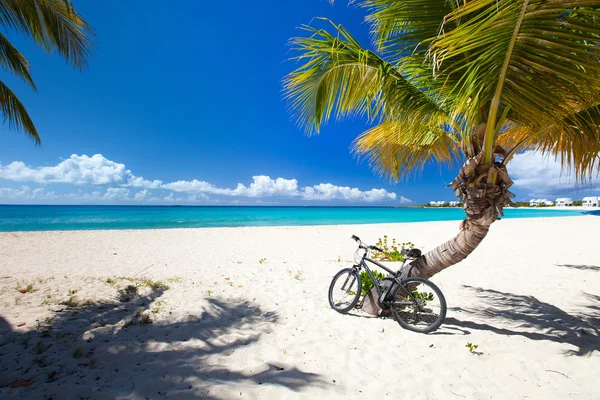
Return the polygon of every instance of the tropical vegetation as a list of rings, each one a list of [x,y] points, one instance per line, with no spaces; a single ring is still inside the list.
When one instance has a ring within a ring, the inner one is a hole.
[[[467,257],[481,242],[506,205],[512,205],[511,180],[506,166],[516,153],[529,149],[556,158],[582,182],[598,170],[600,145],[600,0],[361,0],[353,3],[365,9],[373,46],[364,47],[343,26],[327,20],[317,20],[317,26],[303,26],[306,35],[291,40],[295,61],[300,65],[284,79],[284,91],[294,118],[308,134],[316,134],[329,120],[356,117],[366,118],[372,126],[355,139],[353,150],[359,157],[366,159],[377,173],[396,181],[432,163],[449,164],[460,162],[463,166],[451,186],[464,206],[466,217],[457,236],[413,261],[413,275],[429,277]]]
[[[49,53],[56,52],[74,67],[81,70],[86,66],[94,48],[94,33],[90,26],[73,7],[69,0],[0,0],[0,24],[7,30],[11,30],[29,38]],[[0,109],[9,127],[23,130],[36,144],[40,144],[40,136],[25,107],[14,93],[9,89],[7,85],[0,81]],[[15,48],[4,34],[0,32],[0,65],[5,69],[25,81],[33,90],[37,90],[36,86],[30,72],[30,66],[28,60]]]

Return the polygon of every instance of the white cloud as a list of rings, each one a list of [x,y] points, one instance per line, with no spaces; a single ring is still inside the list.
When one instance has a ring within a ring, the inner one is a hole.
[[[162,188],[180,192],[197,192],[228,196],[259,197],[274,197],[295,198],[305,200],[343,200],[357,202],[379,202],[392,201],[398,198],[397,194],[383,189],[374,189],[367,191],[362,191],[357,188],[343,187],[327,183],[299,189],[297,180],[280,178],[274,179],[264,175],[253,176],[253,181],[248,187],[239,182],[235,189],[222,189],[204,181],[180,181],[164,184]],[[409,203],[410,199],[400,196],[400,203]]]
[[[128,200],[129,198],[129,193],[130,193],[129,189],[123,188],[108,188],[105,193],[103,197],[103,199],[110,200]]]
[[[508,165],[508,171],[514,182],[515,187],[527,190],[527,195],[535,196],[550,195],[554,195],[562,192],[585,188],[582,184],[577,182],[575,175],[571,170],[565,169],[561,166],[560,159],[556,159],[552,156],[544,156],[540,153],[535,151],[527,151],[516,155]],[[598,174],[589,183],[598,183]]]
[[[134,199],[140,201],[145,199],[149,197],[150,196],[150,192],[146,189],[144,189],[134,195]]]
[[[0,199],[11,200],[29,201],[52,200],[58,197],[54,191],[47,192],[42,188],[37,188],[32,190],[29,186],[24,185],[19,188],[0,188]]]
[[[149,180],[136,176],[122,164],[107,159],[100,154],[92,156],[72,154],[68,159],[62,161],[55,166],[37,167],[28,166],[18,160],[5,166],[0,165],[0,179],[19,182],[34,182],[40,184],[62,183],[83,186],[111,186],[102,194],[97,191],[90,193],[73,193],[66,196],[73,200],[81,200],[90,202],[102,200],[112,201],[163,202],[185,201],[192,202],[204,202],[208,200],[208,194],[224,197],[271,198],[284,198],[311,201],[327,201],[336,200],[341,201],[373,203],[398,201],[402,203],[410,203],[409,199],[383,189],[372,189],[364,192],[359,189],[326,183],[300,188],[296,179],[272,178],[265,175],[252,176],[252,182],[247,186],[239,182],[235,188],[220,188],[208,182],[195,179],[190,181],[181,180],[167,183],[157,180]],[[189,194],[188,198],[181,197],[177,198],[172,193],[153,198],[151,193],[152,189],[161,189]],[[128,188],[144,188],[133,195]],[[216,202],[220,199],[211,199]]]
[[[0,179],[15,181],[24,181],[40,183],[68,183],[78,185],[112,185],[154,188],[160,187],[162,181],[148,181],[134,175],[122,164],[107,159],[99,154],[91,156],[73,154],[67,159],[54,166],[48,167],[30,167],[19,161],[12,162],[6,166],[0,166]]]
[[[369,191],[362,191],[357,188],[343,187],[330,184],[322,184],[311,187],[307,187],[302,190],[302,198],[306,200],[335,200],[333,199],[364,202],[380,202],[394,200],[398,199],[396,193],[390,192],[384,189],[373,189]],[[400,195],[400,203],[411,202]]]

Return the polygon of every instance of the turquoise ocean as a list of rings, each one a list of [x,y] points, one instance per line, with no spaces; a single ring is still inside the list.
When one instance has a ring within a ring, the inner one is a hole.
[[[464,218],[464,210],[455,208],[439,208],[347,207],[245,207],[235,206],[227,207],[209,206],[199,207],[123,206],[52,206],[22,205],[0,205],[0,231],[94,230],[117,229],[144,229],[177,228],[260,226],[284,226],[352,224],[412,222],[460,220]],[[506,209],[504,218],[524,218],[574,216],[583,215],[580,211],[566,210],[522,209]]]

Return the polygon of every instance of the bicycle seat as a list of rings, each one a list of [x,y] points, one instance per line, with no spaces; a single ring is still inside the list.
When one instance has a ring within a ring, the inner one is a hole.
[[[408,258],[417,258],[421,256],[422,254],[421,250],[416,248],[412,248],[414,249],[402,249],[401,252],[404,255]]]

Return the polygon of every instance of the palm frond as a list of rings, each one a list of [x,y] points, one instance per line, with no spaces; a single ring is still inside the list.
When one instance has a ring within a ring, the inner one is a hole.
[[[597,103],[583,108],[567,116],[561,120],[557,120],[552,124],[536,129],[526,126],[517,126],[504,132],[499,138],[499,142],[506,146],[515,146],[514,151],[529,150],[535,150],[545,154],[549,154],[560,160],[564,168],[574,172],[576,178],[582,181],[594,176],[600,167],[600,100]]]
[[[446,0],[362,0],[358,4],[367,10],[368,14],[366,20],[371,26],[371,33],[379,50],[388,53],[393,57],[398,57],[402,58],[417,55],[422,55],[427,51],[430,41],[439,35],[445,16],[453,10],[453,3]]]
[[[343,27],[332,23],[336,32],[335,36],[324,29],[318,29],[308,26],[303,27],[312,36],[292,38],[292,49],[301,54],[293,59],[304,63],[284,79],[284,97],[289,100],[293,115],[309,134],[319,132],[320,127],[333,116],[339,118],[347,116],[366,116],[371,120],[394,120],[400,118],[437,120],[442,124],[446,119],[446,112],[436,101],[432,93],[420,89],[403,77],[391,63],[385,61],[372,51],[364,49]]]
[[[48,51],[56,51],[75,67],[81,69],[85,67],[93,51],[95,37],[91,26],[73,8],[68,0],[1,0],[0,5],[0,23],[30,37],[38,44]]]
[[[22,129],[34,140],[37,145],[41,142],[37,131],[33,123],[24,106],[17,97],[4,83],[0,81],[0,109],[3,114],[5,122],[8,122],[9,127]]]
[[[429,162],[433,161],[439,164],[452,164],[460,155],[459,148],[460,138],[447,127],[434,125],[419,121],[398,120],[393,122],[384,122],[364,132],[354,141],[353,150],[359,156],[367,159],[370,165],[379,175],[387,177],[394,181],[420,170]]]
[[[29,64],[27,60],[8,40],[5,36],[0,33],[0,66],[12,72],[30,85],[35,91],[36,87],[29,72]]]
[[[432,43],[429,54],[430,59],[434,64],[437,75],[442,79],[449,75],[458,73],[462,76],[458,84],[454,87],[455,103],[454,115],[466,115],[469,120],[475,119],[481,108],[490,105],[495,94],[499,92],[497,108],[500,104],[511,107],[511,118],[527,126],[541,127],[569,115],[588,100],[590,94],[600,90],[600,62],[600,33],[598,19],[598,0],[565,1],[561,0],[473,0],[464,3],[448,15],[446,22],[461,20],[460,25],[441,36]],[[493,125],[498,121],[490,121]]]

